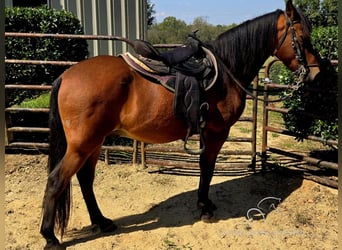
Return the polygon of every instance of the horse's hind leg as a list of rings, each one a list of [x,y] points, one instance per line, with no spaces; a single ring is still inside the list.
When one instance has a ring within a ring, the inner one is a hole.
[[[59,242],[54,233],[55,222],[57,216],[57,222],[61,231],[62,237],[69,217],[70,205],[70,182],[73,175],[76,174],[80,167],[84,165],[85,159],[82,155],[74,151],[69,150],[57,164],[49,175],[45,191],[43,206],[43,218],[40,230],[47,242],[45,249],[56,249],[60,246]]]
[[[81,189],[84,198],[89,214],[92,225],[99,225],[102,232],[106,232],[115,230],[117,228],[115,224],[111,220],[104,217],[101,212],[98,206],[93,189],[93,185],[95,174],[95,169],[98,158],[101,148],[102,147],[98,147],[98,149],[89,157],[84,165],[77,174],[77,176]]]

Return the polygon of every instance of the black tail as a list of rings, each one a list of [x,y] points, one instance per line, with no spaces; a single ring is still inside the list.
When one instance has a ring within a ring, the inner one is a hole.
[[[54,81],[51,93],[50,102],[49,126],[50,130],[50,146],[49,151],[48,170],[50,174],[54,169],[60,162],[64,156],[66,150],[67,144],[65,135],[61,120],[59,113],[58,102],[58,94],[62,80],[60,77]],[[71,188],[70,182],[66,188],[61,194],[57,202],[56,211],[56,224],[60,230],[62,237],[67,224],[69,219],[70,209],[71,193],[70,186]]]

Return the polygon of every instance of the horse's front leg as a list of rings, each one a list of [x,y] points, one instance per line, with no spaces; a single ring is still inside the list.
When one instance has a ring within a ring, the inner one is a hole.
[[[201,220],[205,221],[209,221],[213,216],[213,212],[217,207],[212,202],[209,198],[209,189],[210,185],[213,175],[215,167],[217,156],[221,148],[227,137],[230,130],[219,133],[206,133],[205,140],[205,151],[201,154],[200,159],[200,171],[201,171],[199,187],[198,192],[198,201],[197,205],[201,210]]]

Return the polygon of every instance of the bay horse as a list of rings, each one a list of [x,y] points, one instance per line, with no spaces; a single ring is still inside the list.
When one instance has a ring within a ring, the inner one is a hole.
[[[99,209],[93,190],[93,185],[95,168],[104,138],[111,133],[150,143],[164,143],[185,138],[187,130],[186,122],[175,117],[173,109],[173,93],[159,85],[152,83],[127,65],[121,57],[113,56],[97,56],[80,62],[66,70],[53,84],[50,103],[50,136],[49,173],[43,203],[43,212],[40,232],[46,240],[46,249],[64,248],[55,235],[55,226],[58,226],[62,237],[68,221],[70,209],[70,182],[73,175],[77,176],[92,224],[97,224],[103,232],[115,230],[116,226],[113,221],[105,217]],[[206,44],[219,59],[221,71],[215,85],[204,94],[209,105],[208,118],[204,133],[205,150],[201,153],[199,162],[200,174],[198,193],[198,205],[201,210],[201,219],[205,221],[211,218],[216,207],[208,197],[209,188],[218,154],[229,133],[230,128],[239,118],[245,107],[246,94],[240,86],[247,87],[251,82],[269,56],[276,56],[290,69],[303,79],[311,82],[319,71],[319,57],[314,51],[310,41],[310,26],[308,20],[293,6],[292,1],[287,1],[285,11],[277,10],[245,22],[238,26],[219,35],[217,39]]]

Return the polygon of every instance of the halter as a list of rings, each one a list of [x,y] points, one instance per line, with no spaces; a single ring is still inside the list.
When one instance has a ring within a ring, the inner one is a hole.
[[[296,79],[295,81],[297,86],[297,88],[299,84],[303,83],[305,79],[308,75],[310,71],[309,67],[314,67],[319,65],[308,65],[304,56],[302,55],[304,54],[298,41],[298,39],[295,31],[294,24],[298,23],[300,21],[294,21],[292,22],[289,18],[286,13],[284,13],[286,20],[286,29],[283,35],[277,48],[274,52],[275,57],[281,47],[284,43],[288,33],[289,29],[291,30],[292,42],[292,48],[294,49],[294,53],[299,63],[299,65],[297,69],[294,73],[295,73]]]

